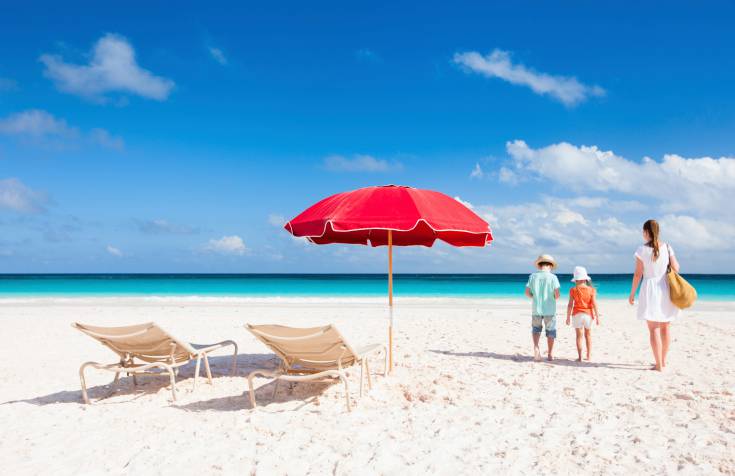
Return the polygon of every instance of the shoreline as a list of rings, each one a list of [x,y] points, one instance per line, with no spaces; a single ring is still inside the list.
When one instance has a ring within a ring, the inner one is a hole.
[[[27,296],[9,297],[0,295],[0,305],[86,305],[112,304],[117,305],[146,305],[217,304],[221,305],[254,304],[270,305],[281,304],[327,305],[332,304],[361,304],[387,307],[387,296],[362,296],[356,295],[334,296],[280,296],[196,295],[102,295],[58,296]],[[460,306],[486,305],[495,303],[500,304],[520,305],[529,303],[526,297],[490,296],[486,297],[466,296],[394,296],[394,307],[401,306],[454,304]],[[687,312],[718,306],[735,304],[733,300],[711,298],[713,299],[698,299],[692,308],[682,311]],[[597,302],[612,304],[628,303],[626,298],[600,297]],[[562,296],[557,303],[557,315],[565,309],[566,297]]]

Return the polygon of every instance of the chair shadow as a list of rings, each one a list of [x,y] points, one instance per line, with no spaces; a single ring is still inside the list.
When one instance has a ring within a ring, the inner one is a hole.
[[[302,402],[296,410],[316,402],[321,395],[332,385],[339,383],[338,379],[333,382],[280,382],[277,393],[274,398],[273,392],[276,384],[275,380],[254,389],[258,409],[264,408],[273,403],[283,403],[293,401]],[[245,389],[242,394],[194,402],[182,405],[174,405],[173,408],[191,412],[221,411],[226,412],[234,412],[251,409],[251,406],[247,384],[244,385]],[[279,413],[287,410],[281,410],[276,413]],[[286,411],[293,411],[292,408]]]
[[[612,363],[593,361],[584,361],[580,362],[575,360],[555,358],[552,362],[545,359],[538,362],[550,365],[555,365],[585,368],[583,367],[606,368],[628,370],[650,370],[645,365],[635,364]],[[464,357],[472,357],[487,358],[501,360],[505,360],[522,363],[523,362],[534,362],[533,357],[529,355],[515,354],[503,354],[492,352],[456,352],[431,349],[430,352],[451,356]]]
[[[113,396],[129,395],[134,400],[150,394],[154,394],[170,386],[168,374],[164,373],[159,376],[137,376],[138,385],[133,385],[133,377],[121,377],[116,384],[111,383],[87,388],[89,397],[93,404],[120,404],[130,400],[110,402],[106,400]],[[275,369],[279,363],[276,356],[272,354],[238,354],[236,359],[237,367],[234,377],[241,377],[256,369]],[[67,403],[82,404],[81,388],[69,391],[62,391],[38,397],[0,402],[0,405],[19,403],[25,403],[41,406],[53,404]],[[210,367],[212,374],[213,380],[218,377],[230,377],[232,355],[209,356]],[[184,390],[179,387],[180,383],[193,379],[196,364],[192,362],[178,369],[176,380],[178,392]],[[207,383],[206,376],[203,363],[200,370],[199,386]],[[102,374],[112,374],[101,370]]]

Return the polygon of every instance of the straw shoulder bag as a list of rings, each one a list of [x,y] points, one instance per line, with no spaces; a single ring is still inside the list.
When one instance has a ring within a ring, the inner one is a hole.
[[[686,309],[693,305],[697,298],[697,293],[695,288],[672,268],[670,259],[671,255],[671,250],[667,243],[667,247],[669,252],[669,261],[667,273],[667,279],[669,284],[670,294],[670,298],[673,304],[680,309]]]

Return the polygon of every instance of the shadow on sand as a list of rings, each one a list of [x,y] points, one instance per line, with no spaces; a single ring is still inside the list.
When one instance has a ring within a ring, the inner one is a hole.
[[[539,363],[550,365],[555,365],[584,368],[588,367],[599,368],[609,368],[614,369],[648,371],[649,367],[638,364],[622,364],[593,361],[584,361],[580,362],[575,360],[555,358],[552,362],[543,358]],[[529,355],[515,354],[501,354],[493,352],[456,352],[440,350],[428,350],[431,352],[444,355],[460,357],[466,357],[485,358],[510,361],[522,363],[523,362],[534,362],[533,357]]]
[[[102,405],[121,404],[158,392],[163,388],[169,387],[168,374],[163,374],[159,376],[137,376],[138,382],[135,386],[132,377],[121,377],[117,384],[110,384],[88,387],[89,396],[93,403]],[[275,369],[278,364],[278,360],[274,354],[237,354],[237,371],[234,377],[241,377],[256,369]],[[0,405],[19,403],[26,403],[40,406],[54,404],[67,403],[82,404],[81,389],[68,390],[28,399],[13,400],[0,403]],[[209,361],[215,386],[216,378],[222,376],[230,376],[231,356],[210,356]],[[179,384],[193,378],[195,366],[193,362],[179,369],[176,379],[178,392],[189,390],[180,388]],[[107,401],[111,396],[129,395],[133,398],[120,401]],[[207,385],[207,380],[202,366],[198,385]],[[243,402],[239,402],[239,409],[243,409]],[[88,369],[87,373],[95,372],[95,369]],[[109,372],[96,371],[105,374]]]

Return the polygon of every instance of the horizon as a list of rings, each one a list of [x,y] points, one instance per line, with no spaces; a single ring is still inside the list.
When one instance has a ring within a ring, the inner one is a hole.
[[[393,183],[438,190],[460,201],[490,223],[495,240],[488,248],[414,247],[394,250],[395,274],[528,274],[537,254],[553,253],[563,271],[584,264],[592,274],[631,274],[644,220],[656,217],[662,224],[662,238],[673,245],[684,274],[724,274],[735,267],[735,117],[735,93],[728,87],[735,79],[735,36],[730,25],[735,5],[637,5],[635,11],[597,4],[568,6],[527,4],[426,3],[419,9],[391,3],[382,8],[338,3],[228,6],[190,5],[175,11],[164,5],[126,6],[46,3],[42,6],[8,5],[0,25],[0,226],[0,273],[15,274],[354,274],[357,270],[382,275],[387,267],[386,251],[346,245],[315,246],[291,237],[281,226],[313,203],[329,195],[366,186]],[[85,21],[69,25],[55,19],[82,16]]]

